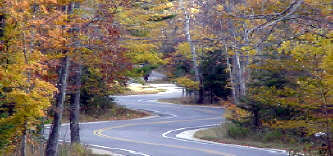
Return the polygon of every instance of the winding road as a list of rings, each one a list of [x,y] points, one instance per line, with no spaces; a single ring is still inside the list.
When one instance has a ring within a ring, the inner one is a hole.
[[[215,143],[197,140],[187,139],[178,137],[180,133],[190,130],[215,126],[225,120],[221,117],[224,112],[223,108],[211,107],[189,106],[164,103],[157,102],[157,99],[177,97],[181,96],[181,89],[171,84],[159,84],[158,87],[168,89],[167,92],[151,95],[149,95],[115,96],[118,103],[127,107],[127,108],[152,112],[153,116],[139,119],[114,121],[94,122],[80,124],[81,134],[81,141],[93,147],[111,151],[122,155],[137,156],[222,156],[275,156],[286,155],[286,153],[278,150],[254,148],[250,147]],[[69,140],[69,130],[68,125],[64,125],[62,129],[61,135],[63,139]]]

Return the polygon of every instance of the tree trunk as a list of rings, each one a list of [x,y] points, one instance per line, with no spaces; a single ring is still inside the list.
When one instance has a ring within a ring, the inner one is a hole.
[[[76,91],[74,97],[74,102],[71,103],[70,114],[70,128],[71,140],[71,144],[76,143],[80,143],[79,123],[80,107],[80,96],[81,80],[81,76],[82,68],[81,64],[77,64],[78,68],[77,72],[75,76],[75,85]]]
[[[22,156],[26,156],[26,146],[27,138],[26,140],[27,136],[27,132],[26,128],[23,130],[23,132],[21,142],[20,151],[20,155]],[[25,126],[26,127],[26,123]]]
[[[237,56],[235,55],[233,55],[232,64],[232,69],[233,81],[234,87],[233,85],[235,96],[235,102],[238,106],[239,103],[240,93],[240,78],[239,74],[240,74],[237,61]]]
[[[80,98],[81,84],[81,80],[82,66],[79,60],[78,63],[76,65],[77,68],[75,76],[75,86],[76,90],[74,96],[74,100],[75,101],[71,102],[70,111],[70,130],[71,140],[71,144],[76,143],[80,143],[80,131],[79,125],[80,105]],[[73,11],[73,9],[76,9],[80,7],[80,2],[72,2],[71,5],[72,10],[70,13],[74,12]],[[72,32],[73,34],[74,32],[74,40],[75,40],[80,41],[78,40],[77,40],[77,36],[76,34],[79,30],[78,26],[75,26]]]
[[[52,125],[51,132],[50,132],[45,153],[46,156],[56,156],[57,154],[57,149],[59,137],[59,134],[61,126],[62,117],[64,106],[65,97],[66,93],[67,83],[68,74],[69,72],[70,60],[69,56],[66,56],[63,60],[62,62],[63,66],[61,69],[61,73],[59,76],[60,81],[57,87],[58,87],[59,93],[57,94],[56,103],[56,108],[54,112],[54,119]]]
[[[190,46],[191,53],[192,55],[193,69],[195,73],[195,81],[200,83],[200,79],[199,70],[197,62],[197,56],[195,46],[193,42],[192,41],[190,31],[190,19],[191,21],[190,15],[186,9],[184,8],[183,1],[180,1],[180,5],[181,5],[183,12],[184,10],[185,21],[184,28],[186,39]],[[195,95],[196,97],[197,103],[202,103],[203,99],[202,94],[201,95],[200,90],[202,90],[201,86],[199,92],[195,91]]]
[[[229,72],[230,81],[232,90],[232,94],[233,98],[235,104],[239,104],[238,97],[237,99],[235,84],[234,77],[234,73],[231,67],[232,65],[231,66],[229,55],[227,51],[228,50],[226,44],[225,47],[225,52],[227,56],[227,68]]]
[[[203,104],[204,102],[204,88],[202,82],[200,81],[199,87],[200,85],[199,92],[199,96],[197,102],[199,104]]]
[[[256,107],[253,111],[253,122],[255,123],[253,123],[257,129],[258,128],[261,126],[260,118],[259,109],[257,108]]]
[[[236,49],[235,56],[235,63],[237,71],[237,76],[239,88],[239,97],[244,96],[244,92],[245,82],[242,80],[244,80],[242,67],[243,67],[241,63],[240,56],[239,52]]]
[[[329,116],[329,107],[328,109],[329,104],[327,100],[327,96],[328,92],[323,90],[325,87],[323,86],[323,82],[320,82],[320,93],[322,100],[323,104],[322,109],[323,114],[325,118],[326,135],[327,149],[328,154],[329,156],[333,155],[332,148],[331,138],[330,133],[331,135],[330,125],[331,127]]]
[[[210,104],[213,104],[213,90],[211,86],[210,89]]]
[[[199,71],[197,61],[197,56],[195,47],[191,39],[190,30],[190,16],[186,10],[185,11],[185,33],[187,42],[189,43],[192,56],[193,65],[193,69],[195,73],[195,81],[200,81]]]

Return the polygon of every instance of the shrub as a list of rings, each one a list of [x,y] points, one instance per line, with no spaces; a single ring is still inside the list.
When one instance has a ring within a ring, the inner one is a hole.
[[[281,136],[282,138],[282,133],[278,130],[271,130],[273,131],[269,131],[264,134],[263,139],[264,142],[269,142],[277,140],[280,140]]]
[[[85,112],[85,113],[90,115],[101,114],[105,113],[106,110],[111,109],[115,106],[115,103],[114,103],[112,98],[105,96],[92,96],[94,97],[90,97],[90,99],[86,102],[88,103],[83,103],[83,108],[82,108]]]
[[[241,127],[239,124],[231,123],[226,126],[227,130],[227,136],[235,139],[243,138],[247,136],[248,136],[249,132],[249,129],[244,127]]]

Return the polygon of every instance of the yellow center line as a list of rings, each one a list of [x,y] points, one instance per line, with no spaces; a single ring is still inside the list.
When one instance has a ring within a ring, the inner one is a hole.
[[[142,123],[137,123],[127,124],[116,126],[108,127],[96,130],[93,131],[94,135],[110,139],[126,142],[133,143],[150,145],[168,147],[173,148],[190,150],[194,151],[198,151],[202,152],[207,153],[218,155],[229,156],[234,156],[234,155],[222,152],[212,150],[197,148],[190,147],[177,145],[165,144],[149,142],[144,141],[140,141],[123,138],[118,137],[114,137],[103,134],[105,131],[114,129],[123,128],[134,126],[152,125],[157,124],[162,124],[173,123],[182,122],[201,121],[209,120],[220,119],[220,117],[214,117],[216,118],[197,119],[187,120],[167,121],[161,121]]]
[[[216,114],[218,113],[210,110],[196,108],[192,108],[195,110],[200,111],[206,113],[212,114]]]

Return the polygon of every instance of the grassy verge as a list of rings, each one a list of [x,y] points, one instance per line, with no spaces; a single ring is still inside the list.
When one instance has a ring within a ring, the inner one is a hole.
[[[234,144],[248,146],[263,148],[267,148],[282,149],[288,151],[292,153],[301,153],[305,155],[314,156],[320,156],[318,150],[314,150],[304,151],[305,144],[300,143],[294,138],[286,136],[282,136],[282,134],[275,131],[257,132],[248,130],[234,125],[230,123],[226,123],[228,124],[223,124],[217,127],[215,127],[198,131],[194,134],[194,137],[205,140],[217,142],[227,144]],[[296,154],[290,154],[293,155],[298,155]]]
[[[172,83],[168,80],[155,80],[153,81],[149,81],[150,84],[167,84]]]
[[[144,117],[151,115],[147,112],[144,112],[135,110],[131,110],[121,106],[117,105],[116,104],[113,108],[107,109],[101,113],[102,112],[93,113],[95,114],[89,113],[90,114],[82,113],[80,115],[80,122],[88,122],[99,121],[118,120],[127,120]],[[69,121],[69,112],[67,111],[64,113],[63,122],[68,123]]]
[[[103,150],[99,149],[94,149],[84,145],[80,144],[74,144],[72,145],[68,143],[62,142],[58,145],[58,149],[57,156],[111,156],[116,155],[110,151]],[[26,149],[26,156],[43,156],[45,151],[46,145],[45,141],[41,142],[36,140],[29,140],[32,141],[32,144],[27,144]],[[3,156],[14,156],[21,155],[19,151],[0,151],[0,155]]]
[[[106,151],[105,154],[97,154],[91,149],[86,146],[79,144],[69,145],[71,144],[60,144],[59,147],[58,152],[58,156],[111,156],[111,152]]]
[[[123,95],[136,95],[151,94],[156,94],[162,91],[156,90],[146,90],[138,91],[127,89],[129,90],[122,91],[124,92],[120,94]]]
[[[134,84],[136,85],[131,85],[126,88],[121,94],[122,95],[134,95],[151,94],[156,94],[158,93],[168,91],[165,89],[159,88],[148,85]]]
[[[166,98],[157,100],[160,102],[163,102],[175,104],[191,105],[202,105],[217,106],[222,106],[219,104],[211,104],[206,102],[202,104],[198,104],[196,103],[194,98],[192,97],[182,97],[178,98]]]

